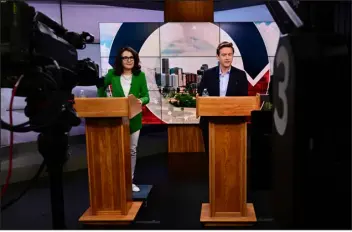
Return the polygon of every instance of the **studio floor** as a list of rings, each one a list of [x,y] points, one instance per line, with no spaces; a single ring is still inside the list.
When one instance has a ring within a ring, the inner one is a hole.
[[[204,154],[182,154],[172,155],[165,153],[159,153],[138,158],[135,176],[135,184],[153,185],[149,195],[139,212],[133,224],[127,228],[140,229],[203,229],[200,220],[201,203],[208,202],[208,167],[207,160]],[[2,212],[2,229],[52,229],[51,216],[49,183],[47,178],[42,177],[28,193],[16,203]],[[86,227],[79,223],[78,219],[89,206],[88,178],[87,169],[65,173],[64,178],[65,214],[67,229],[85,229],[108,228],[106,227]],[[258,223],[247,229],[275,229],[275,224],[271,216],[270,191],[260,190],[252,191],[249,187],[248,192],[248,201],[254,204]],[[2,204],[6,202],[19,194],[28,185],[27,181],[10,185]],[[141,140],[147,139],[148,135],[142,135]]]

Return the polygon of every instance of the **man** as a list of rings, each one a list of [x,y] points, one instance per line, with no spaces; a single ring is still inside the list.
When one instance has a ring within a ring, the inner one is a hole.
[[[245,72],[232,66],[233,59],[234,55],[234,49],[232,43],[227,42],[223,42],[218,45],[216,52],[219,63],[219,66],[214,67],[205,71],[200,83],[198,90],[199,96],[202,96],[204,89],[207,89],[208,95],[211,96],[248,96],[248,83]],[[200,122],[200,126],[202,130],[204,143],[206,152],[209,153],[209,138],[208,117],[201,117]]]

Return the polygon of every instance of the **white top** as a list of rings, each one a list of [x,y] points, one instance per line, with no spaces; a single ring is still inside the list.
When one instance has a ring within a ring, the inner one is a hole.
[[[120,80],[121,84],[125,97],[128,97],[131,85],[132,79],[132,75],[127,76],[125,75],[121,75],[121,76]]]

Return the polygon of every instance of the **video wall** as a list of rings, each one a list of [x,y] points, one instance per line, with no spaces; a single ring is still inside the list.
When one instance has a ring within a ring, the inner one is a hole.
[[[146,75],[150,97],[150,103],[143,108],[143,124],[195,124],[200,122],[196,117],[195,98],[197,86],[202,77],[202,73],[207,69],[218,65],[216,54],[216,48],[220,42],[225,41],[234,43],[235,52],[233,62],[233,66],[245,71],[247,75],[249,94],[266,93],[270,82],[270,74],[280,34],[278,27],[274,22],[237,22],[227,23],[100,23],[100,46],[102,75],[104,75],[111,69],[118,51],[122,47],[129,46],[139,52],[142,70]]]

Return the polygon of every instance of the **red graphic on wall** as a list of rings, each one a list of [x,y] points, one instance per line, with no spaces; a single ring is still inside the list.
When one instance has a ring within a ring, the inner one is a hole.
[[[260,80],[253,86],[249,83],[248,84],[248,95],[251,96],[255,96],[257,93],[262,94],[267,94],[268,86],[269,88],[270,76],[270,71],[268,70]],[[246,118],[247,123],[251,124],[251,118],[250,116]],[[260,104],[262,105],[262,101]]]
[[[251,96],[255,96],[257,93],[262,94],[266,94],[267,92],[270,80],[270,71],[268,70],[261,79],[257,82],[255,86],[252,86],[249,82],[248,85],[248,95]]]
[[[143,106],[142,109],[142,124],[167,124],[165,123],[151,112],[148,108],[149,107]]]

